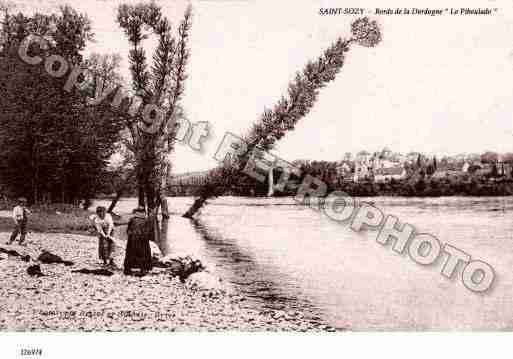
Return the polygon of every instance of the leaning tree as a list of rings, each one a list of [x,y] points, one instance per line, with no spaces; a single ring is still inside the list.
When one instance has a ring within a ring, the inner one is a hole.
[[[379,26],[376,21],[372,21],[366,17],[355,20],[351,25],[352,35],[349,39],[340,38],[328,48],[324,52],[315,62],[308,62],[304,69],[296,74],[295,79],[289,84],[287,96],[283,96],[272,109],[266,109],[259,120],[252,127],[244,138],[247,145],[246,155],[239,159],[237,167],[230,163],[224,163],[208,173],[209,183],[202,188],[197,199],[183,216],[191,219],[197,211],[205,204],[208,199],[222,194],[233,185],[240,180],[244,166],[255,148],[265,151],[272,149],[277,142],[289,131],[293,130],[297,122],[308,114],[318,98],[319,90],[335,79],[336,75],[344,65],[345,53],[349,51],[351,44],[355,43],[367,47],[374,47],[381,41],[382,37]]]

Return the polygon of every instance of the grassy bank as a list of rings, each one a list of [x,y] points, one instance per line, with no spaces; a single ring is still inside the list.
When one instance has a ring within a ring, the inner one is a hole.
[[[87,211],[70,205],[54,204],[50,205],[39,205],[30,207],[31,214],[29,215],[28,226],[28,230],[34,232],[51,232],[88,234],[91,229],[91,224],[88,217],[91,213]],[[0,231],[12,231],[14,223],[10,215],[11,210],[12,212],[13,204],[2,204],[2,210],[9,211],[0,217]]]

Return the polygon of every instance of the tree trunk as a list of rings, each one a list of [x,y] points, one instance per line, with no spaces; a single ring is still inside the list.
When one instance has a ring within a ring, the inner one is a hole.
[[[168,239],[168,230],[169,220],[164,218],[163,217],[161,224],[160,233],[160,237],[158,242],[156,242],[164,256],[170,253],[171,250]]]
[[[138,195],[137,193],[138,201],[138,207],[143,208],[147,207],[146,206],[145,196],[144,192],[144,188],[141,184],[137,186],[138,190]]]
[[[273,172],[273,168],[271,167],[268,174],[268,191],[267,195],[268,197],[272,197],[274,194],[274,183]]]
[[[142,166],[142,161],[139,161],[139,163],[137,163],[137,170],[136,168],[137,174],[137,187],[138,207],[141,208],[146,208],[146,204],[144,186],[144,176]]]
[[[195,200],[195,201],[191,207],[189,209],[182,217],[192,219],[193,217],[199,209],[203,206],[207,199],[207,196],[202,196]]]
[[[169,218],[168,202],[166,197],[162,194],[161,193],[160,201],[162,217],[165,219]]]
[[[107,210],[108,213],[112,213],[117,203],[121,197],[123,193],[125,188],[123,187],[124,188],[120,188],[116,193],[116,195],[109,206]]]

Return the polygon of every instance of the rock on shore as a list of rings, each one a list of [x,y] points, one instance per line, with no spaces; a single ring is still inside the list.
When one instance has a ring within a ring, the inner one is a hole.
[[[45,249],[75,264],[68,267],[62,265],[38,263],[44,276],[30,276],[26,271],[35,261],[25,262],[18,257],[3,255],[0,263],[0,330],[19,331],[38,330],[53,331],[117,331],[140,330],[315,330],[326,330],[330,328],[301,320],[301,316],[290,316],[244,308],[241,304],[242,298],[226,293],[219,284],[219,279],[206,272],[193,274],[183,283],[169,275],[164,268],[157,268],[145,277],[124,276],[121,270],[115,270],[113,276],[101,276],[71,272],[83,268],[100,269],[97,258],[97,239],[93,237],[67,234],[30,233],[26,247],[15,245],[9,247],[34,259]],[[116,265],[121,267],[124,253],[118,250],[115,254]],[[1,233],[0,242],[8,239],[8,233]]]

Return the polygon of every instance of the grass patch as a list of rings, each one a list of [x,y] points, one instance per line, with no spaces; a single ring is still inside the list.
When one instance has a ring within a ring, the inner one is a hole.
[[[93,233],[91,222],[88,218],[91,213],[87,211],[77,207],[65,204],[54,204],[50,205],[42,205],[32,206],[29,208],[31,212],[28,219],[28,231],[39,232],[49,232],[72,233],[89,234]],[[0,217],[0,231],[11,231],[14,227],[14,222],[12,218]],[[12,210],[12,207],[5,209]]]

